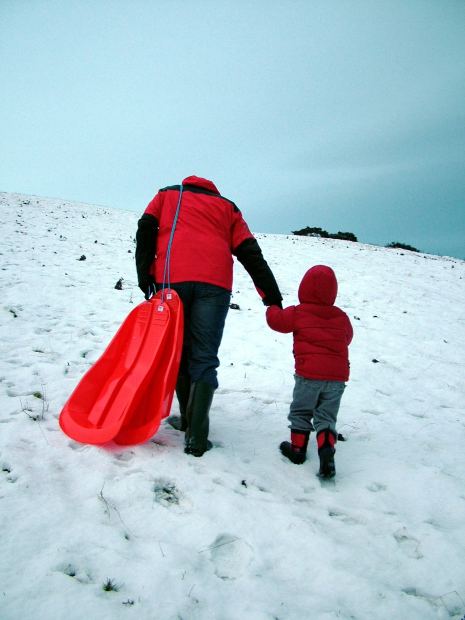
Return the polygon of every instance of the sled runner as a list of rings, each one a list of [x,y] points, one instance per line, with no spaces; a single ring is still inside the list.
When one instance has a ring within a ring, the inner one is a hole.
[[[168,414],[172,400],[182,348],[183,328],[183,314],[181,301],[174,291],[165,289],[132,310],[100,357],[82,378],[62,410],[59,421],[62,429],[68,436],[82,443],[101,444],[114,439],[123,444],[138,443],[147,439],[156,431],[162,418]]]

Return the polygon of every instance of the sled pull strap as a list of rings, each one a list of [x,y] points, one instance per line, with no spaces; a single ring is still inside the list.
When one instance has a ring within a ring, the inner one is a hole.
[[[183,186],[181,183],[180,188],[178,201],[174,217],[167,249],[165,261],[163,278],[161,302],[164,303],[164,292],[165,288],[170,288],[170,261],[171,249],[180,209],[183,191]]]

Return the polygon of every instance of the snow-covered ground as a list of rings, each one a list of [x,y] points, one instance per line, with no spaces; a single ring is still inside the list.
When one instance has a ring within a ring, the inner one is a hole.
[[[269,331],[264,320],[265,311],[247,274],[236,264],[233,300],[241,309],[229,311],[221,352],[220,385],[211,411],[211,437],[216,447],[199,460],[183,453],[183,435],[164,423],[150,442],[129,448],[84,446],[66,437],[57,425],[61,408],[82,375],[99,356],[129,311],[144,299],[137,287],[134,263],[134,239],[138,213],[14,194],[1,194],[0,307],[0,620],[199,620],[461,619],[465,611],[465,265],[463,261],[340,241],[262,234],[256,235],[283,291],[286,306],[296,302],[297,287],[306,269],[317,262],[333,266],[340,282],[338,303],[351,317],[355,332],[351,353],[351,379],[342,401],[338,428],[349,440],[337,445],[335,483],[319,483],[314,436],[308,462],[297,467],[279,455],[278,444],[288,437],[287,414],[293,387],[292,337]],[[122,277],[122,291],[113,288]]]

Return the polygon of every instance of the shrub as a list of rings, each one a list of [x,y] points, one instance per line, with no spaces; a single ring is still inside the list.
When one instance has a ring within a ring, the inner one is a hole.
[[[106,582],[102,585],[102,589],[107,592],[112,592],[110,591],[118,592],[121,586],[116,583],[112,579],[108,578]]]
[[[385,247],[389,248],[402,249],[414,252],[421,252],[418,249],[410,245],[399,242],[392,242],[388,244]]]
[[[329,238],[345,240],[355,242],[357,242],[357,238],[354,233],[348,232],[343,232],[339,231],[338,233],[332,234],[329,235]]]
[[[320,227],[311,227],[307,226],[305,228],[291,232],[295,235],[306,236],[325,238],[339,239],[356,242],[357,238],[354,233],[348,232],[329,233]]]
[[[308,226],[304,228],[296,231],[292,231],[292,234],[296,235],[305,236],[313,236],[317,237],[328,238],[329,234],[328,232],[319,227],[308,227]]]

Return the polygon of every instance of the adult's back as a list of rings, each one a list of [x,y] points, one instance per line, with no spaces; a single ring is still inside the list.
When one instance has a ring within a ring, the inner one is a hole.
[[[200,457],[212,444],[208,441],[209,413],[214,391],[217,387],[218,351],[229,306],[233,279],[233,254],[241,262],[251,277],[265,305],[281,304],[282,297],[272,272],[262,255],[261,249],[235,204],[222,196],[212,181],[190,175],[181,184],[162,188],[149,204],[138,223],[136,257],[139,286],[148,297],[154,289],[163,285],[167,252],[178,205],[180,207],[170,251],[169,285],[177,291],[183,303],[185,327],[182,358],[176,388],[181,415],[177,423],[180,430],[185,431],[185,452]]]
[[[221,196],[217,188],[211,181],[194,176],[185,178],[182,184],[183,189],[182,200],[171,250],[170,273],[171,282],[195,281],[206,282],[231,290],[233,266],[232,254],[245,240],[254,238],[236,205],[231,201]],[[157,282],[162,282],[166,253],[179,198],[180,186],[175,185],[161,189],[147,207],[145,214],[156,218],[158,225],[157,259],[150,270]]]

